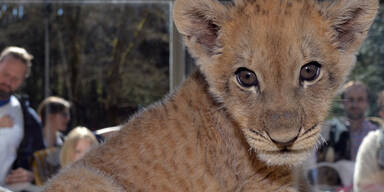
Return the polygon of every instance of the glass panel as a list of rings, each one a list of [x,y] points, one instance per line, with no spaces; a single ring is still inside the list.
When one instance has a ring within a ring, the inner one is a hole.
[[[384,55],[384,23],[383,4],[381,4],[378,14],[369,32],[368,37],[361,48],[358,55],[356,65],[348,79],[346,84],[341,91],[345,95],[339,94],[334,100],[332,109],[327,120],[324,124],[322,134],[326,144],[322,145],[317,153],[317,163],[315,166],[319,169],[314,169],[308,173],[309,178],[317,187],[321,191],[352,191],[353,185],[359,185],[359,191],[384,191],[384,172],[383,170],[384,138],[378,129],[384,127],[384,113],[380,113],[380,109],[384,111],[383,102],[384,96],[381,102],[377,102],[378,96],[380,91],[384,90],[384,69],[383,65]],[[361,89],[361,82],[367,87]]]
[[[26,82],[21,92],[29,95],[32,106],[36,109],[39,103],[48,95],[58,95],[73,102],[72,117],[72,126],[85,125],[93,130],[125,122],[130,115],[139,108],[160,99],[170,88],[170,47],[172,29],[170,15],[172,1],[138,1],[120,0],[111,2],[107,1],[0,1],[0,49],[13,44],[24,47],[35,56],[32,75]],[[367,133],[360,132],[353,136],[349,130],[351,123],[347,118],[343,104],[344,98],[339,95],[335,98],[332,109],[323,129],[323,139],[328,142],[316,152],[304,167],[304,175],[309,182],[320,191],[350,191],[353,184],[353,171],[357,171],[354,157],[361,141]],[[384,126],[384,96],[381,102],[377,101],[379,92],[384,90],[384,10],[382,2],[380,11],[357,58],[357,63],[348,80],[357,80],[365,83],[369,90],[369,107],[363,113],[366,121],[376,125],[376,129]],[[376,142],[371,148],[371,158],[356,162],[364,164],[360,177],[367,180],[367,187],[382,187],[375,184],[384,184],[384,137],[376,131]],[[188,74],[196,68],[193,59],[186,53],[186,65],[184,72]],[[384,191],[383,188],[373,188],[377,191]],[[351,147],[355,149],[352,155]],[[228,0],[222,2],[231,3]]]
[[[355,81],[364,83],[367,87],[368,91],[367,103],[368,107],[361,113],[366,117],[361,126],[358,126],[359,131],[350,132],[350,122],[347,117],[345,110],[349,110],[343,104],[343,99],[340,94],[335,97],[327,119],[323,126],[321,144],[317,147],[319,148],[304,164],[303,174],[311,187],[324,192],[347,191],[351,192],[353,187],[354,179],[355,174],[357,178],[355,181],[361,182],[360,191],[384,191],[384,132],[379,130],[384,128],[384,67],[383,63],[384,59],[384,2],[380,1],[380,8],[377,16],[370,29],[368,37],[363,44],[358,54],[356,65],[346,82]],[[194,60],[189,54],[186,54],[186,73],[189,74],[195,69]],[[368,135],[368,130],[379,129],[370,133],[366,140],[360,156],[356,158],[359,147],[366,135]],[[349,109],[354,113],[358,110],[354,107]],[[302,181],[297,181],[301,185]]]
[[[15,45],[24,47],[34,55],[32,75],[26,82],[22,92],[27,93],[34,108],[48,95],[57,95],[65,98],[73,102],[72,125],[84,125],[92,129],[115,125],[125,121],[138,107],[147,105],[161,98],[169,89],[169,66],[170,10],[171,4],[165,1],[152,2],[124,1],[116,1],[119,3],[108,3],[108,1],[41,1],[37,3],[0,3],[0,48]]]

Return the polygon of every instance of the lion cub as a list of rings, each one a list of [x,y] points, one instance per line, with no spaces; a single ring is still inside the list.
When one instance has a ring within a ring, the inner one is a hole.
[[[45,191],[216,191],[298,191],[300,187],[295,185],[293,167],[303,161],[313,149],[318,140],[320,126],[326,115],[331,99],[354,64],[356,54],[375,16],[378,6],[378,0],[238,0],[224,5],[216,0],[176,0],[174,7],[174,19],[178,29],[185,37],[185,42],[191,53],[196,59],[199,70],[192,74],[176,92],[134,116],[119,133],[97,148],[91,151],[83,160],[64,170],[46,186]]]

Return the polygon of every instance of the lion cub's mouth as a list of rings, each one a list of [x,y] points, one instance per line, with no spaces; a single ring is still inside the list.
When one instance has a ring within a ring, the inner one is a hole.
[[[307,146],[307,148],[300,148],[298,149],[293,147],[299,145],[300,145],[300,141],[302,143],[311,138],[312,137],[316,137],[318,132],[316,131],[315,130],[317,126],[317,123],[310,128],[304,131],[303,130],[301,127],[298,133],[298,134],[294,140],[295,141],[291,144],[286,146],[282,146],[276,143],[274,144],[280,149],[276,151],[280,153],[299,153],[306,152],[311,149],[312,149],[312,146]]]
[[[317,123],[308,129],[300,129],[296,140],[292,144],[284,146],[279,145],[275,143],[269,138],[267,133],[249,129],[249,132],[247,132],[246,137],[251,147],[257,151],[260,159],[265,161],[270,164],[275,165],[292,165],[299,164],[307,158],[318,142],[318,139],[320,130]]]
[[[288,148],[284,148],[276,151],[260,151],[263,153],[272,154],[270,155],[276,154],[274,155],[279,154],[297,154],[306,153],[311,149],[309,149],[293,150]]]

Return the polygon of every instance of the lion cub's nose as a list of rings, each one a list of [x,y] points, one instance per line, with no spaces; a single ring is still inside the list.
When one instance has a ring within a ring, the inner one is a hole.
[[[264,129],[267,133],[271,140],[273,142],[280,147],[286,147],[293,144],[297,138],[300,130],[301,124],[300,116],[296,110],[289,110],[275,111],[269,110],[264,113]]]

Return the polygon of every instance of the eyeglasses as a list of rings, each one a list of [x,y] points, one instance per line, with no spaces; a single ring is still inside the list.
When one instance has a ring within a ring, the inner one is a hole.
[[[65,118],[71,119],[70,118],[70,113],[66,112],[61,112],[60,114]]]

